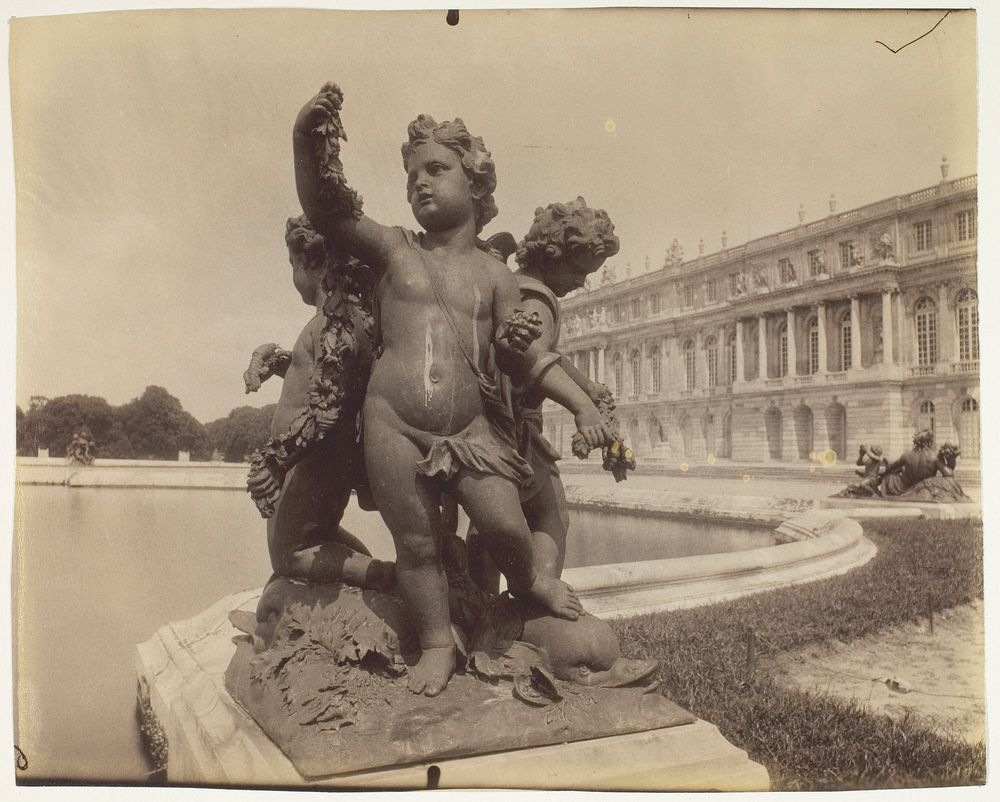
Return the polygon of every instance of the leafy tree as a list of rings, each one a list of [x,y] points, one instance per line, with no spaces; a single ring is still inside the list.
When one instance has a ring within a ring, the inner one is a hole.
[[[183,409],[180,401],[160,386],[148,386],[140,397],[118,408],[117,416],[121,429],[115,435],[123,445],[126,439],[135,458],[146,459],[176,459],[179,449],[189,450],[194,459],[206,459],[210,456],[211,448],[205,427]]]
[[[276,405],[272,404],[261,408],[246,406],[233,409],[228,416],[205,424],[213,447],[222,454],[225,461],[241,462],[251,453],[261,448],[270,437],[270,425]]]
[[[107,442],[115,421],[115,410],[105,399],[93,396],[73,394],[37,403],[34,396],[28,412],[19,418],[16,435],[18,453],[24,455],[36,455],[39,447],[48,448],[53,455],[63,455],[75,431],[87,431],[97,444],[94,454],[100,456],[111,456],[101,446]]]

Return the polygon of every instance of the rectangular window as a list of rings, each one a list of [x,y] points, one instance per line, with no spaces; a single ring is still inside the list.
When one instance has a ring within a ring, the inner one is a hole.
[[[821,271],[822,264],[821,251],[817,249],[808,251],[807,255],[809,276],[817,276]]]
[[[625,312],[623,304],[616,304],[613,308],[613,321],[616,323],[622,323],[625,319]]]
[[[717,299],[718,292],[717,285],[718,283],[716,279],[710,279],[705,283],[706,301],[708,303],[714,303]]]
[[[695,355],[694,348],[692,347],[685,350],[684,354],[685,374],[685,384],[686,390],[692,391],[695,387]]]
[[[932,246],[932,221],[928,220],[917,223],[913,226],[914,232],[914,243],[916,251],[922,251],[929,250]]]
[[[977,235],[977,223],[974,210],[967,210],[956,213],[956,223],[957,239],[960,241],[975,240]]]
[[[932,312],[924,312],[916,314],[917,348],[918,366],[933,366],[937,361],[936,313]]]
[[[649,356],[650,365],[651,387],[651,392],[657,395],[661,391],[660,368],[660,357],[658,349],[654,349]]]
[[[692,285],[688,285],[683,288],[683,306],[687,308],[693,307],[694,303],[694,288]]]
[[[713,388],[717,387],[718,373],[718,352],[716,347],[713,345],[706,350],[706,356],[708,387]]]
[[[814,328],[809,331],[809,373],[814,374],[818,372],[819,368],[819,341],[818,330]]]
[[[790,283],[796,279],[796,275],[794,267],[790,259],[786,258],[778,259],[779,279],[782,284]]]
[[[958,312],[959,343],[960,361],[966,362],[979,359],[978,314],[978,308],[973,305],[959,307]]]
[[[637,298],[631,300],[630,304],[631,306],[631,319],[637,319],[641,317],[641,299]]]
[[[729,273],[729,293],[730,297],[734,297],[738,294],[739,278],[739,272]]]
[[[841,269],[848,269],[854,265],[854,242],[851,240],[839,242],[839,264]]]
[[[847,317],[841,324],[841,370],[849,370],[852,366],[852,337],[850,317]]]
[[[660,296],[657,292],[650,297],[650,313],[653,315],[660,313],[660,307],[661,301]]]

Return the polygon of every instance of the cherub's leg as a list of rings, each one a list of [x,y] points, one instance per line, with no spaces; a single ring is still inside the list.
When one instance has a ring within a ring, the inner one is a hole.
[[[418,663],[408,669],[408,685],[411,692],[434,696],[444,690],[455,668],[455,645],[450,622],[447,579],[442,564],[440,490],[433,482],[417,473],[416,464],[423,456],[408,439],[392,428],[391,424],[366,413],[365,456],[371,488],[380,513],[393,536],[396,550],[396,572],[397,588],[409,617],[417,632],[421,653]]]
[[[500,572],[492,558],[487,547],[486,540],[474,526],[470,525],[466,539],[469,574],[479,588],[492,595],[497,595],[499,591],[499,584]]]
[[[453,482],[454,493],[485,540],[487,548],[507,580],[508,586],[513,595],[532,599],[559,617],[575,620],[583,610],[572,588],[559,579],[540,573],[533,568],[531,557],[531,534],[519,504],[517,488],[511,480],[498,476],[462,470]]]
[[[274,516],[268,519],[267,532],[272,568],[279,575],[319,582],[344,582],[354,586],[389,591],[394,587],[394,567],[392,563],[373,559],[361,541],[338,525],[350,496],[349,478],[330,469],[330,461],[321,454],[308,456],[293,468],[287,479]]]
[[[565,560],[568,525],[568,510],[563,487],[558,475],[550,475],[539,482],[540,488],[538,493],[521,506],[531,531],[532,547],[532,561],[536,571],[545,575],[557,578],[561,576]]]

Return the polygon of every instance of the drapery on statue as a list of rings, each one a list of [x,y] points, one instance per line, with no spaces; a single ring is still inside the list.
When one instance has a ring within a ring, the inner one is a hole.
[[[929,430],[921,430],[913,436],[913,448],[883,468],[880,459],[873,468],[871,461],[866,464],[865,480],[840,492],[837,496],[879,497],[896,501],[925,502],[972,502],[954,477],[954,471],[960,451],[958,447],[950,443],[943,444],[938,451],[934,452],[934,434]],[[860,455],[858,464],[863,464]]]
[[[66,455],[67,463],[71,465],[92,465],[94,462],[94,457],[91,451],[97,445],[87,430],[81,430],[74,433],[66,450]]]

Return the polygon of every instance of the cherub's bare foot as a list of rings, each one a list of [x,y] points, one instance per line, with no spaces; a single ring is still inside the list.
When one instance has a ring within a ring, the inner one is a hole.
[[[453,644],[448,646],[424,648],[417,663],[408,669],[408,687],[411,692],[432,697],[442,693],[455,669],[455,652]]]
[[[546,608],[557,617],[572,620],[576,620],[583,611],[583,609],[575,592],[571,586],[559,579],[538,573],[531,587],[523,594]]]

